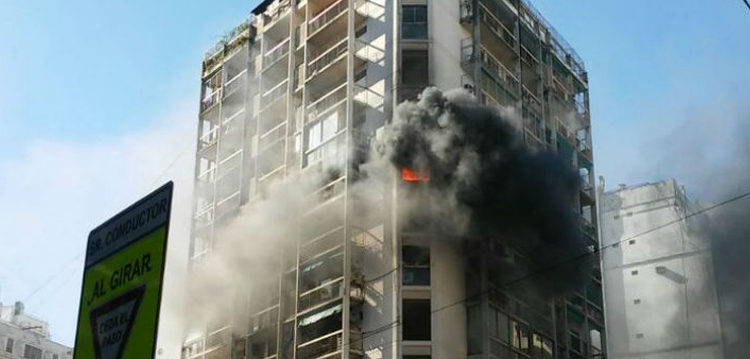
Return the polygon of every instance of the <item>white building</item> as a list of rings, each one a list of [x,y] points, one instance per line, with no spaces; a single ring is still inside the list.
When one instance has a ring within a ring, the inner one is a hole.
[[[495,241],[471,247],[440,240],[426,233],[410,232],[392,221],[398,205],[388,195],[371,208],[386,208],[378,217],[357,215],[349,188],[356,180],[349,166],[390,118],[399,101],[415,98],[426,86],[469,89],[485,105],[517,109],[519,131],[528,146],[559,151],[579,168],[585,184],[571,209],[583,213],[581,226],[591,246],[597,245],[594,197],[587,73],[579,56],[529,2],[520,0],[265,0],[252,11],[251,19],[233,29],[203,61],[190,270],[198,269],[213,253],[221,228],[243,208],[253,207],[274,182],[297,173],[313,173],[326,165],[342,170],[313,193],[330,193],[326,202],[301,213],[301,222],[315,224],[300,226],[299,237],[287,248],[268,248],[269,255],[280,256],[278,273],[267,278],[268,283],[257,283],[241,307],[248,315],[230,315],[202,329],[200,335],[186,338],[182,358],[196,359],[235,358],[357,359],[492,358],[597,358],[602,351],[603,317],[599,268],[595,268],[577,293],[551,301],[534,301],[503,290],[501,281],[490,270],[499,271],[511,251]]]
[[[604,283],[608,358],[676,359],[680,358],[723,359],[719,318],[709,242],[693,233],[685,216],[691,212],[684,190],[673,180],[627,187],[622,184],[618,190],[601,194],[602,248],[602,260]]]
[[[11,306],[3,306],[0,302],[0,359],[14,359],[18,358],[31,359],[65,359],[72,358],[72,348],[62,345],[51,340],[49,333],[49,327],[47,322],[24,313],[24,307],[22,302],[17,302]]]

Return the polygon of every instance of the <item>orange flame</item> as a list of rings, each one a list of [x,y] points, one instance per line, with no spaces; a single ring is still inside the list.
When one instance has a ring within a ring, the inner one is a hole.
[[[401,176],[404,181],[409,182],[426,182],[430,179],[428,175],[422,174],[416,171],[409,167],[402,167],[401,172]]]

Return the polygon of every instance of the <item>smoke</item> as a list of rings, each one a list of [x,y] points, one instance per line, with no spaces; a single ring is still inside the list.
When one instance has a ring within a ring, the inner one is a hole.
[[[398,106],[392,124],[386,126],[383,137],[370,143],[370,156],[355,156],[359,162],[349,164],[352,181],[349,186],[349,224],[368,228],[370,223],[382,223],[387,212],[383,206],[384,191],[403,167],[409,167],[430,179],[413,185],[404,184],[398,201],[400,222],[404,228],[418,226],[421,231],[441,234],[435,238],[474,239],[498,238],[528,254],[529,264],[520,264],[506,275],[514,277],[553,264],[588,251],[580,231],[580,222],[573,204],[579,188],[579,177],[567,162],[552,152],[529,150],[509,120],[514,119],[512,111],[504,114],[480,105],[470,94],[460,91],[445,92],[432,88],[425,90],[418,102],[406,102]],[[187,333],[235,318],[243,318],[242,311],[254,312],[250,306],[258,305],[258,296],[277,302],[280,292],[277,284],[280,268],[286,269],[283,249],[295,245],[300,233],[315,232],[321,218],[307,218],[299,214],[336,196],[339,186],[322,186],[341,175],[341,168],[331,167],[320,172],[306,171],[304,175],[288,176],[270,189],[261,200],[247,206],[231,222],[218,227],[211,255],[191,268],[188,310],[192,322]],[[581,284],[589,268],[589,261],[568,262],[532,280],[542,294],[557,294]],[[332,208],[324,213],[329,217],[340,216],[340,212]],[[311,277],[311,281],[328,279]],[[310,289],[321,283],[311,283]]]
[[[588,252],[581,233],[578,214],[572,205],[578,193],[580,178],[570,164],[554,152],[532,150],[524,144],[519,132],[511,123],[515,114],[510,111],[502,114],[495,109],[480,105],[475,98],[463,91],[443,92],[433,87],[424,91],[419,101],[402,103],[397,109],[392,125],[387,128],[385,139],[380,144],[379,152],[397,168],[410,168],[429,179],[422,184],[419,194],[409,197],[403,214],[405,222],[418,221],[423,230],[452,234],[457,237],[477,239],[500,238],[529,257],[530,266],[517,265],[514,271],[508,273],[508,278],[559,263],[558,269],[532,279],[540,291],[549,294],[557,294],[580,285],[590,269],[590,260],[561,262]]]
[[[735,197],[750,191],[750,107],[727,96],[727,101],[722,101],[706,111],[692,109],[678,128],[647,147],[647,151],[661,155],[661,159],[655,161],[654,173],[666,177],[676,177],[678,182],[685,183],[693,198],[700,200],[697,210]],[[750,306],[750,273],[747,260],[750,255],[750,198],[745,198],[720,206],[702,215],[691,218],[689,224],[695,235],[710,245],[713,259],[713,270],[720,309],[721,334],[727,359],[745,358],[750,350]],[[709,294],[699,288],[689,297],[698,298]]]
[[[750,312],[750,272],[747,267],[750,255],[750,198],[746,197],[739,200],[720,207],[710,213],[703,233],[712,244],[715,273],[721,314],[722,328],[726,359],[745,358],[750,350]],[[725,199],[740,195],[750,190],[750,110],[737,117],[738,121],[733,127],[734,135],[728,144],[733,154],[729,170],[721,172],[712,171],[713,174],[719,177],[717,183]]]

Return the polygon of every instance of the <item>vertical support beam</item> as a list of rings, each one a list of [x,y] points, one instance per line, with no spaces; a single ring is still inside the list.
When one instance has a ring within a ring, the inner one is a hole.
[[[481,327],[482,328],[480,336],[482,339],[482,350],[481,357],[487,359],[489,358],[490,343],[489,334],[489,315],[490,311],[489,306],[489,277],[488,279],[489,269],[488,257],[486,253],[480,253],[480,300],[481,316],[482,320]]]
[[[479,12],[480,11],[479,4],[479,0],[470,0],[472,13],[471,12],[473,30],[472,35],[472,45],[473,71],[472,75],[474,83],[474,90],[480,102],[485,102],[483,98],[482,91],[481,53],[481,35],[480,30],[481,28]]]
[[[343,348],[342,359],[349,359],[351,350],[351,296],[352,264],[351,242],[350,237],[353,233],[350,229],[351,196],[350,156],[353,140],[354,130],[353,126],[354,106],[354,88],[354,56],[356,47],[355,38],[355,14],[356,0],[347,0],[348,4],[347,21],[347,30],[346,81],[346,140],[344,149],[338,148],[337,152],[342,150],[346,152],[344,165],[345,184],[344,209],[344,256],[343,260],[344,270],[344,290],[342,318],[343,337]]]

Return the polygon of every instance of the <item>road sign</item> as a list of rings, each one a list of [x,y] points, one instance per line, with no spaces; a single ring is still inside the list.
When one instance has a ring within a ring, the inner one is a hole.
[[[170,182],[129,207],[90,232],[87,247],[74,352],[74,359],[138,359],[153,358],[155,353],[160,303],[173,189],[174,185]]]

